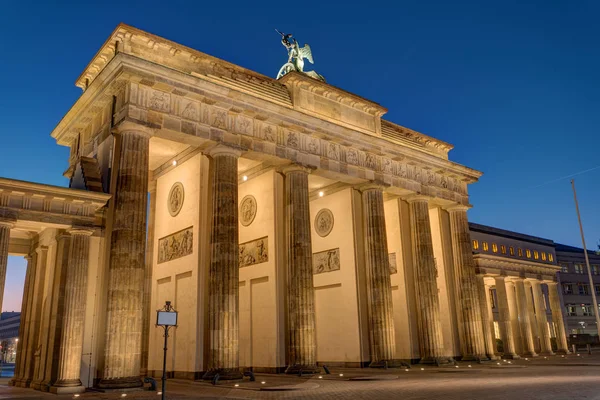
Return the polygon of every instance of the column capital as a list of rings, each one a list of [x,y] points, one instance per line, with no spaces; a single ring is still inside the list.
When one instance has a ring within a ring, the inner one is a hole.
[[[556,287],[558,286],[558,282],[556,281],[547,281],[549,282],[544,282],[548,285],[549,289],[551,287]]]
[[[1,219],[0,220],[0,227],[7,227],[10,229],[12,229],[15,225],[16,221],[15,220]]]
[[[374,190],[375,191],[383,191],[386,187],[385,185],[376,183],[374,182],[371,182],[356,186],[356,189],[362,193],[363,192]]]
[[[155,130],[149,127],[132,121],[124,120],[112,128],[111,132],[116,135],[122,135],[128,133],[132,133],[147,136],[148,138],[154,135]]]
[[[443,208],[447,211],[451,213],[452,212],[459,212],[464,211],[464,212],[468,211],[471,207],[469,206],[458,204],[454,204]]]
[[[48,250],[48,246],[43,245],[39,245],[35,250],[36,251],[38,255],[42,252],[47,252]]]
[[[409,203],[424,202],[428,204],[430,203],[431,197],[425,195],[419,194],[414,194],[416,195],[411,195],[403,198],[403,200],[407,201]]]
[[[78,235],[85,236],[89,236],[93,235],[94,231],[93,229],[82,227],[80,227],[74,226],[67,230],[67,233],[71,235],[72,236]]]
[[[312,173],[312,169],[308,167],[298,164],[293,163],[285,166],[280,169],[281,173],[285,174],[283,175],[288,175],[289,173],[298,172],[302,172],[308,174]]]
[[[206,152],[207,155],[214,158],[216,156],[222,155],[226,155],[233,156],[237,158],[241,156],[242,151],[233,147],[221,144],[217,144],[217,145],[213,147]]]

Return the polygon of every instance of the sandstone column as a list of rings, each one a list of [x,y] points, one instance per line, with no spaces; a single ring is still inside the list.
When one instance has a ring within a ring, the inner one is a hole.
[[[489,289],[485,284],[484,275],[477,275],[476,279],[479,293],[479,297],[483,331],[483,335],[487,357],[491,359],[495,359],[497,358],[495,354],[497,348],[494,335],[493,320],[493,315],[490,307],[489,296]]]
[[[149,191],[149,213],[147,223],[147,236],[145,262],[145,271],[144,275],[145,283],[145,288],[143,298],[143,311],[142,334],[141,367],[140,376],[145,377],[148,373],[149,347],[149,335],[151,327],[150,319],[151,309],[152,271],[153,267],[154,237],[156,206],[156,181],[153,181]]]
[[[147,191],[148,185],[149,140],[151,136],[141,127],[134,126],[119,132],[120,151],[116,176],[116,187],[113,199],[114,203],[114,220],[111,238],[110,260],[108,274],[107,320],[105,351],[105,360],[103,378],[97,385],[102,388],[119,388],[138,387],[142,385],[139,375],[142,331],[142,302],[144,287]]]
[[[365,247],[368,302],[371,362],[370,367],[382,367],[391,362],[394,356],[395,342],[392,296],[384,210],[382,187],[377,185],[368,185],[361,188],[362,195],[363,213],[365,224]]]
[[[209,319],[208,323],[209,339],[208,369],[203,379],[211,379],[217,373],[224,379],[241,379],[242,375],[239,369],[239,266],[238,225],[238,172],[237,168],[240,151],[225,146],[219,145],[209,153],[212,159],[214,175],[212,185],[213,199],[212,204],[211,257],[208,284],[209,297],[208,301]]]
[[[508,358],[521,358],[515,353],[515,348],[513,332],[506,284],[504,276],[495,276],[496,288],[496,292],[498,304],[499,318],[499,327],[504,349],[503,357]]]
[[[13,222],[6,221],[0,220],[0,311],[3,303],[3,297],[5,285],[7,265],[8,259],[8,250],[10,238],[10,231],[14,224]]]
[[[552,319],[555,325],[556,329],[557,354],[569,354],[568,346],[566,337],[566,333],[564,325],[564,321],[562,313],[562,306],[559,298],[557,282],[547,282],[549,294],[550,304],[552,312]]]
[[[84,334],[86,300],[87,294],[87,285],[89,258],[89,237],[93,234],[93,230],[74,228],[69,231],[71,239],[65,285],[64,313],[62,324],[58,370],[58,378],[51,388],[52,393],[77,393],[86,391],[80,379],[81,358]]]
[[[487,359],[484,341],[482,315],[477,287],[474,262],[473,258],[467,214],[467,206],[456,206],[448,209],[450,217],[452,244],[457,295],[458,309],[462,316],[463,329],[461,330],[464,353],[461,358],[464,360]]]
[[[527,302],[527,307],[529,316],[529,320],[533,338],[535,351],[537,353],[541,352],[537,321],[536,320],[534,304],[533,299],[533,291],[530,280],[525,280],[524,285],[526,294]]]
[[[527,303],[526,290],[523,279],[520,278],[515,281],[517,300],[519,322],[523,345],[523,351],[522,355],[526,357],[533,357],[537,355],[535,351],[535,346]]]
[[[545,307],[545,301],[541,286],[541,282],[537,280],[532,280],[531,283],[533,290],[533,302],[534,300],[536,318],[541,345],[541,355],[552,355],[554,354],[552,350],[549,330]]]
[[[308,186],[308,169],[296,165],[284,168],[285,180],[287,246],[288,268],[287,272],[288,288],[288,325],[289,329],[288,358],[288,367],[285,373],[297,373],[301,370],[308,373],[316,372],[320,369],[316,365],[316,345],[315,318],[312,252]]]
[[[522,339],[519,322],[519,314],[517,301],[517,297],[515,285],[512,279],[506,281],[507,294],[509,307],[509,312],[513,334],[514,349],[517,354],[521,354],[523,351],[523,346]]]
[[[14,377],[9,381],[9,385],[13,386],[17,386],[19,380],[22,376],[23,365],[25,361],[24,352],[24,341],[28,329],[26,321],[27,321],[28,308],[27,304],[29,300],[28,294],[30,283],[32,280],[32,272],[34,268],[33,256],[29,255],[24,257],[27,261],[26,273],[22,298],[21,315],[20,326],[18,338]]]
[[[429,212],[428,198],[423,196],[416,196],[409,199],[411,227],[415,277],[416,281],[416,291],[419,311],[418,315],[421,359],[421,363],[434,363],[444,358],[443,338],[441,328],[439,299],[437,283],[437,269],[434,258]]]

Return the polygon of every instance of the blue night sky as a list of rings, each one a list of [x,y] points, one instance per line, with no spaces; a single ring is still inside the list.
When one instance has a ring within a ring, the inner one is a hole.
[[[64,186],[69,183],[61,176],[67,165],[68,149],[57,146],[48,134],[81,94],[74,81],[120,21],[272,77],[288,57],[274,29],[293,33],[301,43],[310,43],[315,60],[314,69],[326,77],[329,83],[384,105],[390,110],[384,118],[454,144],[450,159],[485,172],[479,183],[470,186],[472,209],[468,214],[471,221],[543,237],[575,246],[581,245],[569,179],[560,178],[600,166],[597,154],[600,120],[600,23],[600,3],[596,1],[420,1],[355,2],[351,1],[249,2],[118,1],[54,2],[4,1],[0,15],[0,89],[1,144],[0,151],[0,176]],[[596,208],[600,190],[596,182],[600,168],[575,176],[588,247],[595,248],[600,235],[600,214]],[[4,310],[19,309],[24,275],[24,260],[10,257]]]

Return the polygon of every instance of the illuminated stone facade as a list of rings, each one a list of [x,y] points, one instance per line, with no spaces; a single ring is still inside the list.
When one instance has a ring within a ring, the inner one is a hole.
[[[315,371],[323,364],[353,367],[396,365],[402,361],[428,363],[487,358],[491,312],[486,314],[471,248],[467,218],[469,184],[477,181],[481,173],[448,160],[449,144],[382,119],[387,110],[380,105],[294,71],[275,80],[126,25],[118,26],[76,82],[84,92],[51,134],[58,144],[72,148],[66,175],[71,179],[71,190],[28,184],[20,193],[14,180],[0,187],[2,217],[0,250],[9,238],[8,252],[30,257],[24,299],[22,345],[13,384],[57,392],[80,391],[83,387],[118,388],[141,386],[140,376],[161,374],[163,332],[153,326],[156,311],[169,299],[179,312],[178,326],[169,339],[168,371],[175,378],[239,377],[242,369],[271,372]]]

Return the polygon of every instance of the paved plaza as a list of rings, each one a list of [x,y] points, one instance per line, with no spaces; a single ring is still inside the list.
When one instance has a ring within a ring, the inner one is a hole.
[[[457,367],[445,367],[441,368],[414,366],[409,370],[399,369],[380,370],[364,369],[342,369],[332,368],[330,375],[318,375],[310,378],[280,375],[256,374],[256,382],[221,382],[215,387],[208,383],[177,380],[168,380],[168,399],[218,398],[239,399],[272,399],[285,398],[308,399],[400,399],[410,400],[438,398],[447,400],[460,399],[552,399],[600,399],[600,355],[579,355],[542,357],[480,364],[459,363]],[[72,395],[54,395],[31,390],[6,386],[6,381],[0,384],[0,399],[73,399]],[[78,399],[160,399],[159,392],[129,391],[107,393],[87,392],[80,395]]]

